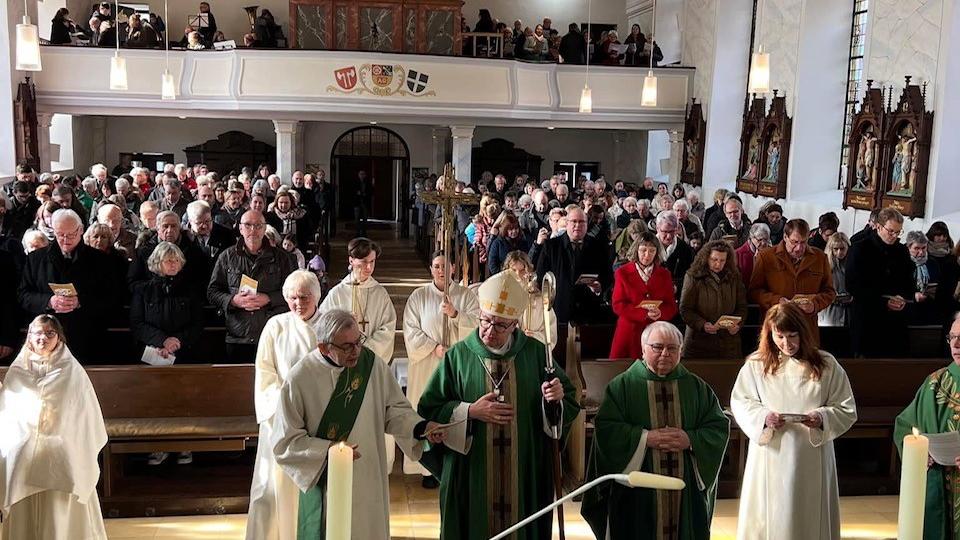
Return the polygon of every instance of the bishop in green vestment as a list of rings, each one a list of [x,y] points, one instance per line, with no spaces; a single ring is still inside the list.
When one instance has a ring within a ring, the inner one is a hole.
[[[571,382],[559,367],[549,378],[545,373],[546,350],[544,344],[527,336],[517,328],[517,322],[529,302],[527,290],[508,272],[490,277],[479,289],[480,310],[479,329],[448,350],[420,398],[418,412],[426,419],[444,423],[458,422],[448,432],[439,456],[441,540],[487,540],[554,501],[552,435],[547,419],[547,408],[560,406],[561,439],[580,410]],[[550,539],[552,516],[547,515],[511,536],[517,540]]]
[[[588,473],[588,481],[604,475],[640,471],[682,478],[687,485],[681,492],[632,488],[615,483],[603,484],[585,493],[581,511],[598,539],[709,539],[718,473],[729,436],[729,424],[712,389],[701,379],[679,364],[683,336],[676,327],[666,322],[656,322],[646,328],[641,336],[643,357],[609,383],[597,416]]]
[[[915,428],[924,433],[942,433],[960,430],[960,320],[955,320],[952,325],[948,337],[953,363],[930,374],[919,389],[913,401],[896,418],[894,436],[894,442],[902,456],[903,438]],[[927,540],[960,540],[960,458],[953,466],[944,466],[928,461],[923,538]]]

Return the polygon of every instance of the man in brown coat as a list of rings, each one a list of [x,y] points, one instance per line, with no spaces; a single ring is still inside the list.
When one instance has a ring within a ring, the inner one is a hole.
[[[808,223],[801,219],[795,219],[787,222],[784,228],[784,239],[780,244],[760,251],[756,257],[748,291],[749,300],[759,304],[763,312],[779,302],[794,302],[804,311],[819,341],[817,322],[817,313],[830,305],[836,297],[830,265],[824,252],[807,244],[810,231]]]

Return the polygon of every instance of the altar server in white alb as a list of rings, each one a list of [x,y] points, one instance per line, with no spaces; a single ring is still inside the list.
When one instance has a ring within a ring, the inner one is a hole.
[[[318,307],[321,296],[321,286],[315,274],[309,271],[299,270],[291,273],[284,282],[282,292],[290,311],[275,316],[268,320],[261,334],[256,357],[255,402],[257,420],[260,427],[256,460],[251,490],[246,532],[246,540],[296,540],[296,531],[299,489],[275,462],[270,444],[273,420],[279,399],[281,387],[295,364],[317,348],[315,325],[320,315]]]
[[[364,236],[350,240],[347,250],[350,274],[330,290],[320,306],[320,311],[325,312],[331,309],[343,309],[353,314],[361,333],[365,336],[367,348],[388,365],[392,362],[395,344],[395,334],[397,326],[397,313],[387,290],[373,278],[377,260],[382,252],[380,245]],[[386,441],[388,466],[391,470],[395,459],[395,445],[391,436],[387,434]]]
[[[331,445],[341,443],[354,448],[352,498],[351,539],[386,540],[390,539],[388,472],[384,433],[392,434],[406,455],[419,460],[425,440],[438,445],[447,437],[436,423],[426,421],[412,409],[399,384],[385,363],[364,346],[364,338],[351,314],[343,310],[324,311],[317,323],[318,347],[294,366],[282,387],[270,441],[277,462],[301,490],[298,515],[298,538],[323,538],[326,520],[327,458]]]
[[[407,300],[403,318],[403,332],[409,363],[407,386],[407,397],[415,409],[424,388],[446,352],[452,345],[469,335],[478,325],[479,303],[475,292],[452,281],[453,265],[440,250],[431,257],[431,282],[415,290]],[[427,478],[430,473],[414,460],[405,457],[403,470],[407,474],[423,474],[425,487],[436,486]],[[448,286],[446,296],[443,291],[445,278]],[[447,327],[445,334],[443,328],[445,323]]]
[[[745,472],[742,485],[737,536],[738,540],[837,540],[841,538],[839,495],[833,440],[844,434],[857,420],[856,406],[847,374],[833,356],[817,348],[814,334],[805,313],[793,302],[774,305],[767,313],[762,327],[758,350],[748,357],[737,378],[731,397],[731,408],[738,425],[750,440]]]
[[[99,474],[98,456],[108,439],[98,399],[87,374],[66,346],[62,325],[51,315],[39,315],[28,326],[27,341],[7,372],[0,393],[0,510],[1,515],[0,538],[10,540],[32,539],[53,540],[98,540],[107,539],[96,490]]]

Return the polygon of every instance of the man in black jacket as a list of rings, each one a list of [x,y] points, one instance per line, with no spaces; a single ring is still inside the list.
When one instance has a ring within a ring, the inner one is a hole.
[[[237,238],[235,231],[214,222],[210,207],[205,201],[198,200],[190,203],[187,207],[187,211],[185,215],[188,219],[188,226],[187,230],[188,236],[209,259],[211,268],[222,251],[234,245]],[[207,279],[203,280],[204,286],[208,280],[209,275]]]
[[[586,57],[586,42],[576,23],[571,23],[568,28],[568,33],[561,38],[559,49],[560,55],[564,63],[571,64],[584,64]]]
[[[915,283],[913,277],[915,266],[905,246],[899,242],[903,227],[904,217],[893,208],[885,208],[878,214],[876,230],[870,232],[866,238],[852,245],[846,260],[846,287],[853,298],[851,319],[852,323],[851,334],[854,355],[863,357],[902,356],[907,350],[906,328],[907,324],[905,308],[908,300],[913,300]]]
[[[46,247],[29,254],[21,279],[18,293],[20,305],[31,317],[45,313],[55,315],[64,327],[67,345],[78,360],[84,364],[111,364],[123,359],[111,357],[103,346],[106,339],[106,328],[111,312],[120,307],[123,295],[117,284],[122,282],[122,277],[114,275],[116,266],[110,256],[82,243],[84,228],[81,218],[72,210],[60,209],[53,214],[52,227],[57,240]],[[60,293],[54,294],[51,286],[56,284],[72,285],[77,294]]]
[[[34,196],[29,183],[25,181],[16,181],[12,189],[11,208],[7,210],[3,220],[3,229],[2,233],[16,239],[21,239],[24,233],[31,227],[40,206],[39,202]]]
[[[235,363],[248,363],[254,361],[258,342],[264,326],[270,317],[288,310],[282,291],[283,282],[293,269],[290,257],[281,248],[271,246],[265,239],[265,219],[260,212],[251,209],[241,216],[240,229],[242,239],[222,253],[217,260],[207,290],[208,300],[225,313],[227,331],[226,340],[226,351],[228,360]],[[257,281],[255,291],[240,287],[243,275]]]
[[[674,211],[664,211],[657,215],[656,222],[656,235],[664,250],[665,261],[663,266],[670,271],[674,285],[675,299],[679,302],[685,276],[693,262],[694,252],[685,241],[678,238],[678,233],[680,226],[678,217]]]
[[[547,272],[554,272],[558,292],[554,306],[559,325],[566,325],[568,321],[581,322],[605,322],[610,320],[612,313],[609,306],[603,299],[613,286],[613,274],[609,250],[606,243],[601,240],[587,236],[587,215],[580,209],[574,209],[567,213],[566,233],[546,241],[537,262],[537,274],[540,281]]]
[[[869,213],[868,223],[859,231],[850,238],[851,244],[856,243],[864,239],[869,237],[869,233],[874,232],[876,228],[877,217],[881,209],[874,209]]]
[[[17,293],[18,279],[17,270],[13,255],[7,251],[0,249],[0,305],[5,306],[0,312],[0,361],[9,361],[22,342],[22,338],[19,332],[21,321],[21,311],[17,299]]]

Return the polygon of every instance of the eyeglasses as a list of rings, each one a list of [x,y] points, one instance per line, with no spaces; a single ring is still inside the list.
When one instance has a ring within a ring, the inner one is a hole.
[[[75,240],[80,237],[82,233],[82,229],[78,229],[71,233],[59,234],[55,233],[55,238],[62,240],[66,240],[70,241]]]
[[[361,350],[367,340],[366,336],[361,335],[360,339],[356,342],[348,343],[341,344],[329,343],[330,346],[340,351],[348,354],[357,351]]]
[[[879,226],[888,232],[886,233],[888,233],[896,237],[901,237],[903,233],[903,230],[896,231],[889,228],[885,225],[884,225]]]
[[[680,350],[680,346],[676,345],[666,345],[658,343],[646,345],[651,348],[654,352],[658,354],[662,354],[666,352],[671,355],[678,354]]]
[[[947,343],[952,345],[954,341],[960,341],[960,335],[954,334],[949,334],[946,339]]]
[[[51,339],[57,336],[57,332],[50,330],[46,331],[42,331],[36,330],[38,331],[30,331],[29,334],[30,336],[35,338],[44,337]]]
[[[243,227],[247,229],[260,230],[265,228],[265,224],[261,223],[241,223],[240,225]]]
[[[505,323],[499,323],[492,321],[488,319],[480,318],[479,323],[480,327],[489,329],[491,327],[498,332],[505,332],[511,329],[517,322]]]

